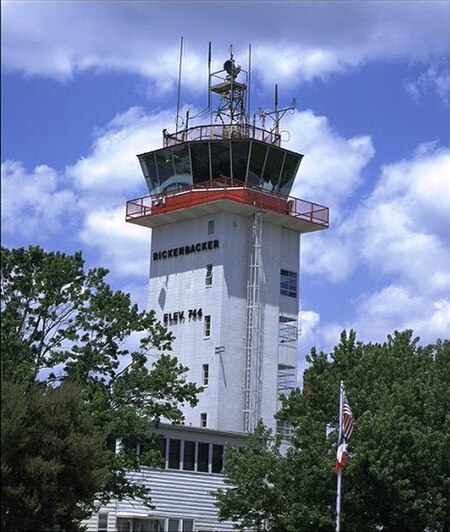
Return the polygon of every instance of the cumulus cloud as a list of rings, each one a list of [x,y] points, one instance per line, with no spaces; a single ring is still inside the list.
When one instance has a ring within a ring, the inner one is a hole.
[[[450,329],[450,268],[450,254],[449,245],[450,225],[448,217],[450,210],[450,190],[448,176],[450,153],[448,149],[433,148],[428,145],[420,147],[412,158],[383,167],[377,184],[368,200],[356,211],[355,220],[359,219],[360,260],[369,268],[378,282],[389,279],[389,284],[361,295],[355,302],[356,318],[355,327],[369,337],[385,335],[389,330],[411,328],[425,340],[432,341],[438,336],[447,336]]]
[[[125,277],[145,277],[148,271],[150,242],[150,232],[147,228],[125,223],[123,206],[115,209],[100,209],[86,216],[79,234],[80,240],[84,245],[96,248],[101,258],[103,263],[111,265],[114,269],[115,274]]]
[[[448,217],[450,198],[450,185],[448,177],[448,169],[450,165],[450,152],[446,149],[436,149],[432,152],[419,150],[412,159],[402,161],[383,167],[378,183],[370,197],[358,211],[356,217],[360,220],[359,227],[362,236],[361,257],[380,274],[396,274],[402,279],[420,286],[422,290],[439,293],[444,290],[450,291],[450,274],[447,269],[450,262],[449,246],[450,228]]]
[[[349,222],[347,220],[350,201],[363,183],[363,176],[365,169],[375,152],[370,136],[346,138],[335,132],[326,117],[316,115],[310,109],[287,117],[286,124],[294,140],[286,146],[291,150],[306,153],[290,195],[326,205],[330,208],[330,229],[322,233],[304,237],[302,241],[301,260],[303,273],[326,276],[328,281],[335,282],[348,278],[357,265],[354,259],[354,249],[357,241],[347,238]]]
[[[146,279],[148,268],[149,240],[151,233],[149,229],[125,223],[125,204],[127,200],[148,193],[136,154],[160,147],[162,125],[173,119],[173,113],[167,111],[157,114],[147,114],[140,108],[132,108],[114,117],[103,129],[97,129],[91,151],[61,172],[42,164],[30,172],[21,162],[5,161],[2,165],[2,227],[4,235],[13,243],[29,241],[43,245],[53,236],[65,234],[64,239],[73,239],[88,250],[95,250],[100,258],[98,264],[108,265],[116,276]]]
[[[351,66],[355,66],[356,61],[346,60],[331,49],[320,48],[319,45],[310,47],[292,43],[282,47],[281,50],[274,51],[273,43],[266,45],[260,45],[255,48],[254,56],[255,70],[264,84],[270,86],[281,80],[288,86],[300,81],[308,82],[316,78],[325,79],[329,74],[343,71]],[[270,56],[273,60],[270,64],[270,68],[267,68],[267,60]]]
[[[95,250],[97,257],[95,265],[108,265],[114,276],[126,278],[129,285],[138,294],[138,289],[130,282],[130,278],[146,278],[148,270],[151,230],[131,224],[125,223],[125,210],[126,194],[98,201],[98,188],[87,191],[77,187],[64,175],[47,166],[39,166],[30,172],[19,162],[7,160],[2,165],[2,231],[7,241],[15,245],[39,244],[45,246],[51,243],[52,237],[58,237],[65,241],[70,239],[77,249],[81,246],[86,250]]]
[[[356,307],[357,315],[356,327],[363,339],[382,340],[390,331],[397,330],[411,329],[421,337],[422,342],[434,342],[438,337],[447,338],[450,325],[450,298],[441,297],[433,298],[425,291],[420,289],[416,290],[411,286],[404,286],[391,284],[376,292],[362,296],[359,300]]]
[[[449,247],[450,225],[448,214],[450,210],[450,184],[448,178],[450,151],[436,146],[432,143],[420,146],[410,159],[399,161],[383,167],[375,186],[367,199],[356,208],[347,221],[337,227],[337,243],[331,243],[331,251],[323,250],[323,242],[319,242],[319,247],[327,256],[324,264],[307,262],[303,272],[310,275],[327,276],[332,281],[352,282],[351,272],[359,267],[369,269],[374,287],[363,290],[353,302],[354,316],[339,323],[322,324],[308,330],[308,340],[311,344],[328,345],[331,338],[338,340],[340,330],[354,328],[363,340],[381,341],[393,330],[413,329],[425,342],[432,342],[438,337],[447,337],[450,329],[450,251]],[[337,279],[333,273],[325,270],[335,259],[338,269],[343,275]],[[345,269],[342,265],[350,257],[354,268]],[[318,234],[304,252],[305,257],[315,244]],[[336,254],[336,246],[340,246],[342,257]],[[330,232],[331,242],[335,236]]]
[[[333,348],[339,341],[340,335],[344,327],[341,324],[333,322],[322,322],[321,317],[319,313],[311,310],[304,310],[299,313],[300,332],[299,343],[299,374],[301,375],[307,367],[306,356],[311,352],[311,348],[314,347],[325,352],[331,352]]]
[[[149,80],[156,91],[163,92],[175,87],[177,78],[177,63],[181,20],[186,44],[184,78],[187,87],[198,91],[206,78],[205,63],[207,42],[214,28],[215,49],[222,59],[232,42],[239,56],[245,57],[248,43],[252,43],[254,73],[265,83],[282,82],[286,85],[325,77],[331,73],[344,71],[378,59],[394,60],[400,58],[425,60],[446,54],[448,46],[447,34],[448,4],[444,2],[403,2],[399,3],[355,2],[323,2],[319,3],[277,2],[259,3],[256,9],[254,2],[240,2],[238,13],[231,2],[215,2],[213,14],[208,4],[196,2],[171,3],[167,2],[53,2],[25,3],[8,1],[2,3],[3,39],[8,52],[1,58],[5,68],[21,71],[28,75],[47,76],[65,81],[82,71],[119,71],[137,74]],[[226,32],[220,33],[217,28],[227,28]],[[213,66],[222,66],[219,60]]]
[[[63,224],[67,227],[73,224],[77,209],[77,197],[64,183],[64,177],[57,174],[55,170],[45,165],[40,165],[30,172],[20,162],[8,160],[1,164],[2,182],[2,193],[1,197],[2,205],[2,220],[3,230],[8,233],[23,237],[32,238],[38,236],[43,239],[48,238],[60,229]]]
[[[419,75],[417,79],[406,83],[406,90],[417,103],[420,100],[422,96],[430,91],[434,91],[448,107],[450,90],[450,76],[447,64],[440,65],[432,65]]]
[[[363,170],[375,153],[370,135],[349,138],[345,138],[334,131],[326,116],[319,116],[309,109],[287,117],[283,124],[291,133],[292,142],[284,146],[289,149],[306,154],[301,164],[299,173],[292,189],[292,195],[321,203],[328,203],[332,208],[335,221],[340,218],[342,202],[347,200],[361,183]]]
[[[73,165],[67,167],[65,171],[67,176],[75,181],[77,188],[93,192],[97,190],[96,203],[104,201],[111,202],[112,198],[124,193],[131,194],[143,189],[143,179],[138,160],[135,155],[161,147],[163,126],[173,121],[174,111],[165,111],[157,114],[147,113],[141,107],[133,107],[126,111],[116,116],[103,128],[98,130],[89,154],[81,158]]]

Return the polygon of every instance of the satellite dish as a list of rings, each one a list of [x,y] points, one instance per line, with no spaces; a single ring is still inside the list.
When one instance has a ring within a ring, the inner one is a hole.
[[[235,62],[234,59],[229,59],[224,63],[223,67],[226,72],[230,75],[236,78],[239,73],[240,73],[241,69],[240,65]]]

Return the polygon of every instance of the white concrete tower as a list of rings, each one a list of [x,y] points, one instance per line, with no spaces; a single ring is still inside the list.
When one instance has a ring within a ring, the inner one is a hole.
[[[269,129],[250,124],[246,112],[248,73],[239,67],[231,54],[222,71],[209,74],[209,93],[219,98],[219,104],[210,124],[192,127],[171,134],[163,130],[164,148],[138,155],[149,190],[149,196],[127,202],[127,221],[152,228],[149,308],[154,309],[158,318],[175,334],[174,353],[189,369],[188,378],[205,387],[196,407],[185,411],[187,425],[227,431],[250,432],[260,418],[270,427],[275,428],[274,415],[279,406],[278,397],[296,385],[297,345],[299,297],[299,235],[328,228],[328,207],[288,196],[303,155],[282,148],[278,124],[285,110],[278,110],[275,96],[275,112],[263,115],[273,117],[274,127]]]

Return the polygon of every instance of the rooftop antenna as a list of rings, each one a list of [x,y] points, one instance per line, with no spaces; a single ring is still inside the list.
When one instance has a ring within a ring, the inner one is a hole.
[[[190,117],[192,120],[197,118],[202,117],[210,111],[211,105],[210,83],[211,75],[211,42],[209,42],[208,53],[208,96],[207,107],[195,115]],[[188,121],[186,121],[185,126],[186,130],[188,127]],[[212,118],[211,121],[212,123]]]
[[[180,105],[181,85],[182,68],[183,50],[183,36],[181,36],[180,44],[179,65],[178,85],[177,96],[176,122],[175,124],[176,126],[176,134],[178,131],[179,123],[180,119],[179,112]]]
[[[251,44],[249,44],[248,51],[248,89],[246,93],[247,100],[246,104],[247,114],[247,122],[251,121],[250,120],[250,115],[251,109],[250,105],[251,85]]]
[[[274,104],[275,122],[275,132],[278,136],[279,132],[279,124],[280,118],[278,108],[278,84],[275,84]]]
[[[209,42],[208,49],[208,103],[207,107],[208,111],[211,111],[211,42]],[[211,123],[212,121],[212,113],[211,115]]]
[[[245,106],[246,98],[247,84],[236,80],[241,72],[245,75],[247,83],[248,77],[248,72],[243,69],[234,59],[233,47],[231,44],[229,49],[230,55],[229,59],[225,61],[221,70],[210,73],[210,80],[209,89],[220,97],[219,105],[215,113],[215,122],[221,121],[223,125],[243,125],[247,123],[247,116]]]
[[[291,115],[295,110],[296,106],[296,102],[295,97],[291,102],[291,103],[288,107],[281,109],[278,108],[279,101],[278,100],[278,86],[279,85],[275,84],[275,103],[273,111],[266,111],[262,109],[259,110],[259,119],[262,125],[262,128],[265,129],[266,125],[266,119],[267,117],[271,118],[274,122],[273,127],[269,129],[270,132],[275,134],[275,136],[280,137],[280,131],[279,127],[281,119],[284,117],[287,112],[291,112]]]

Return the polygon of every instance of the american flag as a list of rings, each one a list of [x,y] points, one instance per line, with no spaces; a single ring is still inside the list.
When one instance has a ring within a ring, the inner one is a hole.
[[[342,425],[342,435],[346,441],[350,440],[353,430],[353,415],[345,394],[344,394],[343,398],[342,421],[341,419]]]
[[[353,430],[353,415],[347,399],[344,392],[343,397],[341,425],[341,433],[338,446],[335,469],[337,473],[339,471],[346,466],[347,452],[347,441],[351,438]]]

